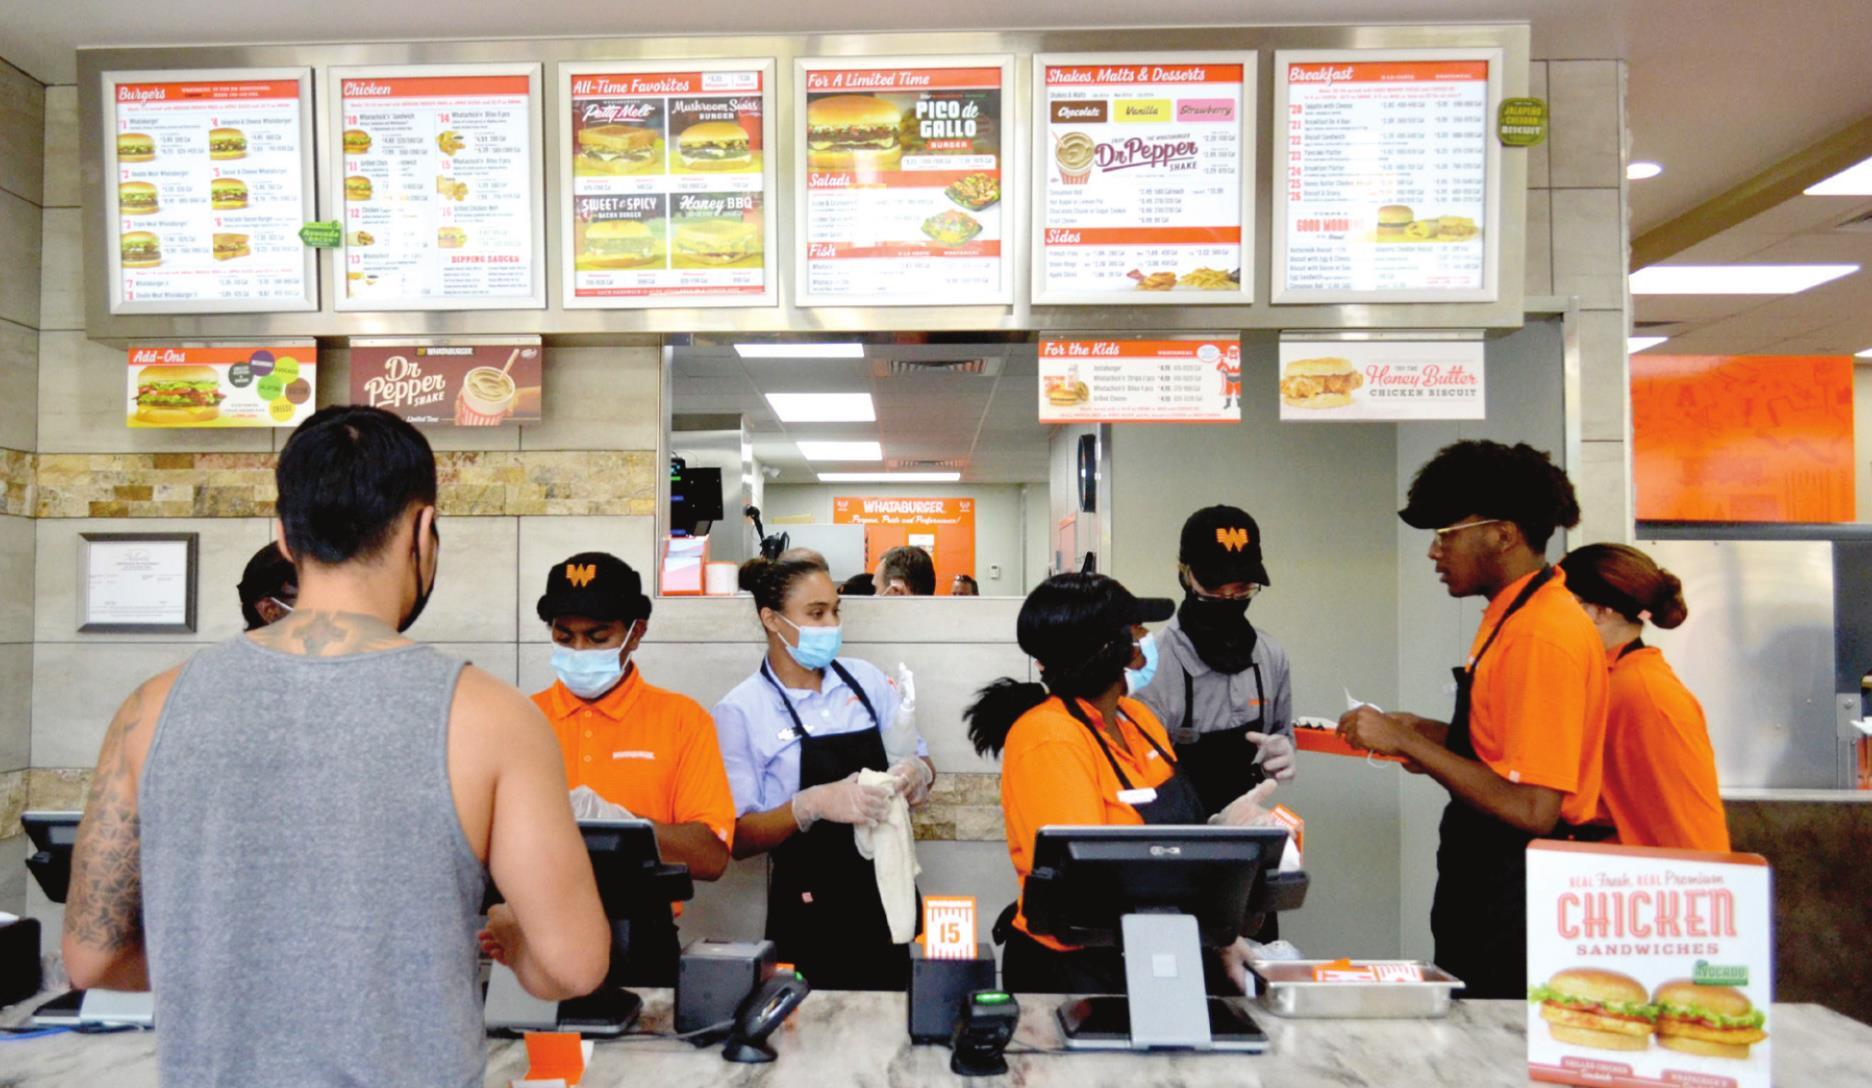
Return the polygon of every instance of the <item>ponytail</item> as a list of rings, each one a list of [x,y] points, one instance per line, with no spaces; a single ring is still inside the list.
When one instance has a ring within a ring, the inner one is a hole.
[[[999,757],[1005,746],[1008,735],[1018,719],[1047,700],[1050,694],[1044,685],[1002,677],[978,692],[976,701],[964,711],[968,735],[978,755]]]
[[[1662,629],[1673,629],[1678,627],[1687,619],[1688,611],[1682,592],[1682,584],[1679,578],[1660,567],[1658,580],[1649,605],[1651,623]]]
[[[1583,601],[1610,609],[1635,624],[1648,618],[1653,625],[1666,630],[1678,627],[1687,619],[1688,611],[1679,579],[1636,548],[1620,544],[1592,544],[1569,553],[1558,563],[1565,575],[1568,589]]]

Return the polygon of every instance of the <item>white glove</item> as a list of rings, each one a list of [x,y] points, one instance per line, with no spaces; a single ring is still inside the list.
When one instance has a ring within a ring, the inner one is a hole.
[[[881,732],[887,758],[892,765],[916,756],[920,741],[917,723],[917,700],[914,673],[905,665],[900,662],[894,684],[900,696],[898,707],[892,719]]]
[[[626,808],[603,798],[589,787],[582,785],[570,791],[570,802],[575,818],[583,820],[604,819],[612,820],[633,819],[633,814]]]
[[[900,761],[891,767],[889,773],[897,781],[897,788],[911,807],[918,807],[927,801],[935,773],[924,759],[914,756]]]
[[[1292,781],[1296,773],[1296,750],[1292,737],[1280,733],[1268,734],[1257,732],[1250,732],[1245,735],[1259,749],[1259,763],[1268,778],[1284,782]]]
[[[1249,969],[1249,964],[1255,959],[1256,943],[1245,938],[1237,937],[1233,943],[1220,949],[1219,956],[1224,973],[1244,995],[1254,996]]]
[[[1270,778],[1259,784],[1230,803],[1218,814],[1210,818],[1210,824],[1241,827],[1278,825],[1271,812],[1263,803],[1276,787],[1276,781]]]
[[[793,798],[791,808],[798,827],[803,833],[821,819],[837,823],[874,825],[883,821],[896,790],[890,785],[867,786],[859,783],[858,772],[854,772],[845,779],[802,789]]]

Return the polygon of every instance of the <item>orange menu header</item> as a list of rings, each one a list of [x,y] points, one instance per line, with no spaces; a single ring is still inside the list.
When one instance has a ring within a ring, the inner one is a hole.
[[[1297,63],[1288,65],[1287,80],[1290,84],[1332,84],[1336,83],[1481,81],[1488,79],[1488,62],[1482,61],[1403,62],[1362,62]]]
[[[762,89],[763,73],[759,71],[735,72],[722,71],[707,73],[645,73],[585,74],[574,76],[571,81],[571,94],[575,97],[629,96],[686,94],[728,94],[757,92]]]
[[[1039,354],[1040,358],[1129,358],[1158,360],[1196,358],[1200,349],[1205,347],[1218,348],[1230,356],[1239,355],[1239,342],[1234,340],[1218,341],[1190,340],[1058,340],[1049,339],[1040,341]]]
[[[815,70],[806,72],[806,88],[809,92],[830,91],[901,92],[910,93],[934,89],[1000,88],[1003,71],[997,67],[984,68],[852,69]]]
[[[212,366],[251,362],[257,352],[285,356],[303,357],[308,364],[316,357],[316,347],[313,343],[205,347],[151,346],[131,346],[127,352],[128,365],[133,368],[155,365],[201,365]]]
[[[1244,79],[1242,65],[1077,65],[1073,66],[1048,66],[1045,71],[1045,81],[1048,86],[1136,84],[1159,85],[1221,83],[1241,83]]]
[[[121,104],[230,101],[265,99],[290,99],[299,97],[299,83],[293,80],[272,81],[239,81],[196,83],[126,83],[116,85],[116,101]]]
[[[342,94],[345,99],[359,101],[375,98],[419,97],[465,97],[526,95],[529,91],[529,78],[523,75],[490,76],[400,77],[388,78],[347,78],[342,81]]]

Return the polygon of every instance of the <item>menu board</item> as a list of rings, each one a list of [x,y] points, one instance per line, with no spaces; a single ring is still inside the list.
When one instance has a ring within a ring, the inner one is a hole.
[[[1033,290],[1035,303],[1163,304],[1244,303],[1252,302],[1253,200],[1256,54],[1242,53],[1037,55],[1034,160],[1035,193]]]
[[[1498,297],[1499,147],[1491,132],[1492,104],[1500,99],[1501,51],[1500,50],[1277,51],[1275,116],[1286,122],[1277,144],[1273,303],[1494,301]]]
[[[520,309],[544,307],[543,236],[539,143],[539,64],[332,69],[330,78],[336,93],[332,138],[338,169],[332,170],[333,206],[340,208],[344,238],[335,293],[338,310]]]
[[[745,306],[775,303],[774,226],[772,60],[574,64],[560,65],[560,100],[569,111],[560,127],[564,305],[568,307]]]
[[[351,403],[385,409],[414,424],[468,427],[489,427],[540,420],[543,352],[538,337],[473,341],[353,339],[350,352]]]
[[[316,379],[316,345],[311,339],[258,345],[132,345],[128,350],[126,425],[133,429],[199,429],[296,426],[315,411]]]
[[[1220,423],[1240,421],[1241,350],[1238,337],[1152,340],[1042,339],[1039,344],[1038,418],[1041,423],[1132,422]]]
[[[297,230],[312,217],[311,189],[313,173],[309,68],[105,72],[102,89],[105,112],[104,160],[115,210],[108,258],[112,314],[191,313],[315,310],[316,255],[299,241]]]
[[[796,161],[798,249],[796,271],[800,305],[940,305],[1012,303],[1012,212],[1002,198],[1009,180],[1006,157],[1013,144],[1008,108],[1012,87],[1011,56],[925,58],[807,59],[796,62],[798,137],[803,149]]]
[[[1283,421],[1348,422],[1447,420],[1480,420],[1486,418],[1485,347],[1481,340],[1407,341],[1382,339],[1358,341],[1281,341],[1280,417]]]

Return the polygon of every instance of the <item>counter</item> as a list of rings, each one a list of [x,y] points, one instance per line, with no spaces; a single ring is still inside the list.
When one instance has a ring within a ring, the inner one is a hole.
[[[1235,1088],[1328,1088],[1382,1084],[1392,1088],[1471,1088],[1525,1086],[1525,1004],[1515,1001],[1458,1002],[1449,1018],[1433,1021],[1285,1021],[1268,1014],[1256,1015],[1274,1044],[1267,1055],[1010,1053],[1011,1077],[978,1080],[984,1086],[1019,1084],[1026,1088],[1120,1088],[1225,1085]],[[946,1048],[909,1044],[902,995],[820,991],[812,995],[775,1039],[781,1059],[766,1066],[727,1066],[716,1051],[653,1038],[599,1044],[583,1083],[590,1088],[692,1088],[693,1084],[731,1081],[740,1088],[824,1087],[843,1084],[940,1085],[965,1083],[950,1073]],[[157,1084],[152,1034],[72,1035],[1,1043],[7,1088],[140,1088]],[[1783,1087],[1862,1083],[1872,1063],[1872,1029],[1818,1005],[1775,1006],[1774,1080]],[[1059,1045],[1051,1013],[1058,998],[1022,998],[1023,1018],[1016,1047],[1049,1050]],[[524,1073],[525,1057],[518,1041],[492,1041],[486,1085],[495,1088]],[[671,1002],[667,991],[647,991],[644,1030],[668,1030]]]

